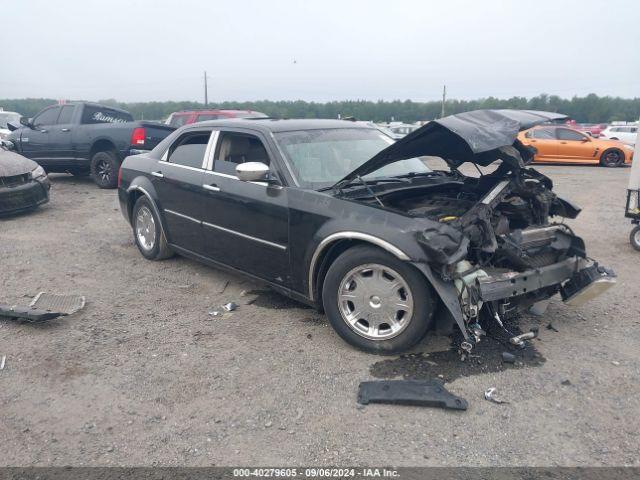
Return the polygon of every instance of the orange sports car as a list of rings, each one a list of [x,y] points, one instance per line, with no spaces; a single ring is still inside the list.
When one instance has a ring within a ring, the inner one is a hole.
[[[518,139],[525,145],[535,147],[537,152],[534,158],[534,163],[572,163],[599,164],[606,167],[614,167],[631,163],[633,156],[633,147],[614,140],[594,138],[582,132],[562,126],[541,126],[520,132]]]

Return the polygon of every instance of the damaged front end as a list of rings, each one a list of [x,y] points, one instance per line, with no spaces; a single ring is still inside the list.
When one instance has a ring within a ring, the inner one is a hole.
[[[565,303],[576,306],[602,293],[615,284],[615,274],[587,256],[584,243],[567,225],[550,221],[552,217],[576,218],[579,209],[553,194],[550,180],[532,169],[521,169],[503,179],[494,175],[480,179],[477,186],[466,189],[467,199],[477,187],[483,192],[482,184],[488,182],[494,184],[459,217],[450,212],[436,219],[458,230],[463,235],[460,243],[466,245],[466,253],[462,259],[452,257],[444,262],[430,262],[431,277],[441,297],[450,299],[445,303],[465,335],[467,342],[476,340],[476,327],[483,314],[501,323],[506,318],[510,318],[560,293]],[[427,250],[434,247],[426,245],[433,234],[422,232],[417,235]]]
[[[384,208],[414,217],[431,220],[431,226],[413,232],[426,257],[426,261],[415,261],[414,265],[428,278],[464,335],[468,351],[483,332],[479,322],[487,317],[499,323],[547,300],[558,293],[567,304],[576,306],[602,293],[615,284],[615,274],[587,256],[584,241],[561,219],[577,217],[581,209],[554,194],[551,179],[526,165],[533,159],[534,151],[517,140],[518,131],[543,122],[564,117],[555,113],[523,111],[476,111],[451,116],[430,123],[389,147],[344,179],[337,187],[352,178],[367,174],[389,163],[415,156],[437,156],[447,163],[451,171],[422,180],[416,179],[406,186],[382,188],[373,193],[377,202]],[[467,162],[480,166],[499,165],[492,173],[471,177],[461,173],[458,167]]]

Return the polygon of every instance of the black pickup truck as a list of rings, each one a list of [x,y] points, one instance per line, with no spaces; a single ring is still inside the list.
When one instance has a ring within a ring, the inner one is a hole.
[[[37,162],[48,172],[66,172],[78,175],[90,174],[97,185],[102,188],[116,188],[119,165],[125,157],[152,150],[157,144],[172,132],[175,128],[161,123],[145,121],[134,121],[130,113],[123,110],[98,104],[85,102],[73,102],[68,104],[50,106],[44,109],[31,119],[22,118],[20,122],[22,126],[13,130],[7,139],[13,143],[13,148],[19,153]]]

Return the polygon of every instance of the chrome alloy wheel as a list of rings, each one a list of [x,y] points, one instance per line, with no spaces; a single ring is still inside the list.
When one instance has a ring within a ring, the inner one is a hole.
[[[413,300],[412,293],[407,283],[399,273],[389,267],[378,264],[364,264],[353,269],[346,274],[340,284],[338,294],[339,310],[343,319],[352,330],[363,337],[372,340],[385,340],[399,335],[410,323],[413,313]]]
[[[156,234],[155,221],[152,213],[147,206],[143,205],[138,210],[135,223],[137,240],[144,250],[149,251],[154,248],[156,240]]]

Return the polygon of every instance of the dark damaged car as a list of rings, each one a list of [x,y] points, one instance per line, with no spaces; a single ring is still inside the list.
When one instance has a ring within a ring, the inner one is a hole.
[[[4,144],[0,144],[0,216],[11,215],[31,210],[49,201],[50,182],[43,168],[35,162],[9,150]]]
[[[552,180],[528,166],[535,152],[517,142],[517,132],[563,116],[544,112],[502,110],[469,112],[433,121],[396,142],[375,128],[350,122],[327,120],[234,120],[199,123],[178,129],[148,154],[125,159],[120,173],[119,198],[124,216],[131,223],[135,241],[142,255],[151,260],[166,258],[174,252],[266,282],[279,292],[324,310],[337,333],[351,344],[370,352],[391,353],[406,350],[426,335],[436,320],[458,326],[465,338],[467,350],[478,340],[479,323],[490,320],[502,321],[559,293],[567,304],[578,304],[604,291],[615,282],[614,274],[588,257],[583,241],[561,219],[577,217],[581,209],[554,194]],[[465,162],[481,166],[498,166],[490,173],[467,177],[458,168]],[[446,162],[444,170],[432,170],[425,164],[424,156],[438,157]]]

